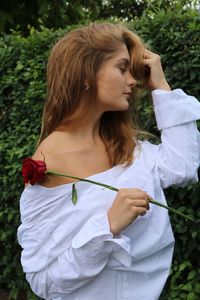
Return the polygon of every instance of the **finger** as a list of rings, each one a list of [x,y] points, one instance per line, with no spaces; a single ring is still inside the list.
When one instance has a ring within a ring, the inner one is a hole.
[[[143,56],[147,58],[150,58],[160,56],[158,54],[151,51],[147,49],[145,49],[144,52]]]
[[[150,68],[151,68],[156,65],[156,59],[154,58],[150,58],[148,59],[144,59],[143,62],[144,65],[149,67]]]
[[[143,213],[141,213],[140,216],[143,216],[147,213],[145,212]]]
[[[146,200],[146,207],[148,211],[150,209],[149,202],[150,201]]]
[[[147,212],[146,208],[138,208],[138,215],[143,216],[147,213]]]
[[[144,53],[151,55],[154,54],[157,54],[153,52],[146,48],[145,50],[144,48]]]
[[[139,199],[136,199],[132,200],[132,206],[135,207],[143,207],[147,209],[149,209],[149,205],[148,201],[144,199],[144,200]]]
[[[150,194],[148,194],[145,190],[144,192],[148,200],[153,200],[153,199]]]
[[[145,200],[141,200],[143,201],[143,205],[140,206],[144,207],[143,206],[148,210],[150,209],[149,205],[149,201],[147,199],[143,199]],[[136,199],[136,201],[137,201],[137,200]]]
[[[146,58],[150,58],[152,53],[148,50],[146,48],[143,54],[143,57]]]
[[[146,199],[148,202],[148,200],[152,200],[152,197],[145,191],[138,189],[127,189],[127,196],[132,199]]]
[[[129,189],[123,188],[125,189],[120,189],[119,193],[120,193],[123,198],[127,198],[127,197],[132,200],[136,199],[139,200],[137,199],[142,199],[147,201],[152,200],[152,197],[145,191],[138,189]]]
[[[136,188],[132,188],[128,189],[129,188],[122,188],[124,189],[120,189],[118,193],[123,197],[125,198],[128,197],[133,199],[136,198],[143,198],[145,193],[145,192],[141,190]]]

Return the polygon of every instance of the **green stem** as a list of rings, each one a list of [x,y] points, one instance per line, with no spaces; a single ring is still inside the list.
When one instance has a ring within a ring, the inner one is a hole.
[[[168,210],[177,214],[185,218],[186,219],[187,219],[196,223],[199,223],[199,220],[197,220],[189,216],[184,214],[177,210],[171,207],[165,205],[152,199],[153,200],[149,200],[149,202],[158,206],[168,209]]]
[[[78,177],[65,174],[62,173],[58,173],[51,170],[49,170],[45,173],[47,174],[51,174],[55,175],[69,178],[74,179],[76,179],[80,181],[87,182],[104,187],[111,190],[118,192],[119,190],[118,188],[108,185],[91,180]],[[199,223],[200,221],[200,220],[197,220],[191,217],[186,215],[175,209],[161,203],[153,200],[152,198],[149,202],[158,206],[162,207],[183,217],[186,219],[187,219],[196,223]]]
[[[102,186],[111,190],[118,191],[120,190],[112,186],[101,183],[87,179],[82,178],[78,177],[65,174],[61,173],[58,173],[51,170],[49,170],[45,173],[47,174],[51,174],[60,176],[69,178],[76,179],[80,181],[88,182],[96,185]]]

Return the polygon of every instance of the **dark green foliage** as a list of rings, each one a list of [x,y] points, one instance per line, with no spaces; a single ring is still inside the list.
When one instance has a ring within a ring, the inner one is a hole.
[[[23,187],[22,180],[20,174],[22,158],[28,156],[33,152],[40,128],[40,122],[43,102],[45,97],[45,69],[49,50],[61,33],[58,31],[54,33],[49,30],[44,30],[40,33],[33,33],[28,39],[22,38],[16,34],[12,36],[8,36],[0,40],[0,68],[1,72],[0,87],[0,102],[1,116],[0,147],[1,173],[0,177],[1,193],[0,205],[1,209],[0,216],[0,245],[1,249],[0,272],[0,289],[4,288],[9,290],[14,299],[20,289],[26,288],[23,281],[23,276],[19,262],[19,258],[20,249],[16,241],[16,228],[20,222],[19,217],[18,199]]]
[[[56,0],[51,1],[45,0],[37,0],[33,1],[27,0],[23,1],[15,0],[8,0],[1,3],[0,14],[0,32],[9,32],[10,28],[16,30],[16,28],[20,29],[23,34],[27,35],[29,31],[27,27],[31,26],[38,29],[43,25],[48,28],[65,28],[66,26],[85,22],[87,20],[91,20],[93,21],[99,18],[106,18],[111,16],[128,17],[129,20],[137,15],[141,15],[145,7],[147,6],[146,1],[140,1],[140,2],[131,0],[122,1],[112,0],[105,3],[101,0],[72,0],[74,1]]]
[[[1,1],[0,6],[0,33],[5,32],[9,34],[11,29],[18,30],[25,36],[29,34],[29,28],[33,27],[39,30],[41,25],[47,28],[65,28],[70,25],[79,24],[89,20],[94,21],[98,19],[113,18],[120,18],[129,21],[133,19],[137,16],[141,16],[143,13],[156,12],[161,9],[179,10],[183,10],[189,7],[199,7],[199,0],[138,0],[82,0],[75,0],[71,1],[59,0],[37,0],[33,1],[29,0],[7,0],[5,1]]]
[[[20,264],[20,249],[16,240],[16,229],[20,223],[19,216],[18,200],[23,187],[20,171],[22,158],[32,154],[40,131],[40,122],[45,95],[45,71],[49,50],[58,38],[71,28],[53,31],[43,28],[42,32],[32,32],[28,38],[22,38],[17,33],[0,39],[0,157],[1,167],[0,184],[1,188],[0,211],[0,247],[1,251],[0,268],[0,290],[8,290],[11,294],[12,299],[16,299],[19,290],[28,290],[28,299],[32,299],[33,297],[25,281]],[[161,11],[154,15],[154,19],[147,17],[141,18],[128,25],[137,31],[154,51],[161,54],[166,75],[172,88],[181,87],[188,93],[200,98],[200,76],[199,72],[200,52],[200,17],[196,14],[189,13],[182,15]],[[200,232],[198,226],[171,214],[172,223],[176,238],[176,245],[174,259],[171,274],[161,300],[180,299],[195,300],[200,299],[200,286],[199,282],[200,274],[199,258],[200,248]],[[170,205],[196,217],[200,218],[199,200],[200,190],[200,183],[181,189],[170,189],[165,191]],[[145,129],[157,134],[152,109],[149,100],[138,103],[138,107],[141,111],[140,116],[141,123]]]

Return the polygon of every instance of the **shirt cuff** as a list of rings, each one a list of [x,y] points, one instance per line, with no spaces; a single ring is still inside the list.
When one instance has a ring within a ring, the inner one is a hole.
[[[180,89],[175,89],[177,90],[170,91],[158,90],[154,90],[152,93],[154,108],[155,115],[157,124],[159,130],[195,121],[200,119],[200,104],[196,98],[192,96],[189,96]]]
[[[131,264],[132,259],[131,256],[131,242],[129,238],[121,234],[114,237],[112,233],[110,232],[110,228],[108,219],[107,214],[95,216],[89,219],[77,234],[72,241],[72,248],[77,249],[87,245],[88,257],[91,252],[93,256],[95,250],[97,257],[98,255],[97,251],[102,252],[108,252],[110,255],[112,252],[112,256],[116,259],[123,265],[129,267]]]

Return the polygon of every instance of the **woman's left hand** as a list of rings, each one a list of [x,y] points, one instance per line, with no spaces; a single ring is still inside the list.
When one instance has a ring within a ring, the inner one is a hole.
[[[159,89],[169,91],[171,90],[169,84],[168,84],[166,79],[162,68],[160,56],[148,50],[145,50],[144,55],[144,64],[149,67],[150,71],[149,80],[148,78],[147,87],[150,88],[152,90]]]

